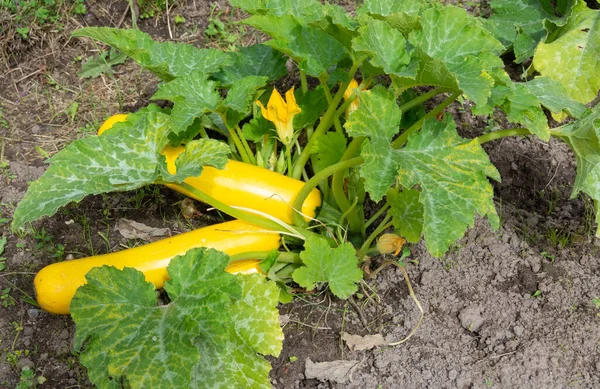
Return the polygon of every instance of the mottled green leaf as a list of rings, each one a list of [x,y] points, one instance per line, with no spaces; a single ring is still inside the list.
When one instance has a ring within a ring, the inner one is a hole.
[[[398,132],[401,118],[401,112],[395,101],[394,95],[381,86],[362,92],[358,95],[359,103],[358,109],[351,113],[345,125],[346,130],[351,137],[366,136],[370,138],[363,147],[361,154],[366,160],[361,167],[361,174],[365,180],[365,188],[374,201],[379,201],[393,182],[397,172],[397,167],[394,161],[394,156],[390,144],[391,138]]]
[[[308,290],[314,289],[316,283],[327,282],[332,293],[341,299],[346,299],[357,291],[357,283],[361,280],[363,275],[358,265],[358,260],[354,249],[351,243],[347,242],[335,248],[330,247],[325,239],[319,238],[311,237],[306,240],[305,247],[305,251],[301,252],[300,256],[305,266],[294,271],[293,276],[294,281]]]
[[[131,388],[158,388],[167,386],[174,388],[226,388],[237,387],[270,388],[268,373],[271,366],[258,353],[276,355],[280,352],[283,336],[277,320],[278,289],[274,284],[257,275],[250,277],[229,275],[224,270],[230,258],[226,254],[202,248],[190,250],[187,254],[174,258],[168,268],[170,279],[164,287],[172,301],[167,305],[157,305],[157,295],[152,284],[144,281],[143,273],[128,267],[121,271],[111,267],[94,268],[87,274],[87,284],[78,289],[71,304],[71,314],[76,323],[75,346],[81,353],[81,362],[87,367],[90,380],[99,388],[121,388],[121,380],[126,380]]]
[[[287,74],[286,59],[281,53],[268,46],[260,44],[250,46],[241,48],[238,52],[229,53],[231,57],[230,64],[223,67],[222,71],[213,76],[220,82],[222,86],[229,86],[234,85],[237,81],[249,76],[254,76],[267,77],[269,82],[276,80]]]
[[[72,36],[81,37],[90,37],[106,44],[129,56],[141,66],[151,71],[163,80],[168,81],[180,76],[184,76],[194,71],[208,74],[218,71],[228,60],[227,54],[219,50],[213,49],[198,49],[188,44],[168,42],[160,43],[152,40],[149,35],[139,30],[131,29],[119,29],[104,27],[85,27],[74,32]]]
[[[310,23],[311,26],[316,27],[322,30],[342,44],[347,50],[351,50],[351,40],[355,37],[358,24],[346,11],[344,8],[336,4],[328,4],[323,5],[323,17]]]
[[[302,23],[309,23],[321,18],[323,14],[322,4],[317,0],[265,0],[266,5],[269,14],[276,16],[284,16],[289,15],[293,16]]]
[[[549,20],[555,23],[564,24],[549,1],[531,0],[492,0],[490,4],[492,12],[489,18],[483,20],[484,24],[493,34],[498,39],[507,47],[512,45],[516,59],[515,62],[519,63],[530,57],[538,43],[543,40],[546,34],[544,26],[544,21]],[[562,12],[569,12],[574,2],[570,0],[562,3],[567,3]]]
[[[420,240],[423,229],[423,219],[424,207],[419,201],[420,192],[413,189],[404,189],[399,193],[391,189],[386,194],[386,198],[387,202],[390,206],[389,214],[392,214],[394,227],[397,233],[405,238],[409,242],[416,243]]]
[[[427,5],[425,1],[419,0],[366,0],[361,7],[357,8],[357,15],[367,14],[377,19],[384,20],[392,27],[400,31],[404,34],[407,34],[419,27],[419,13]]]
[[[353,49],[358,52],[365,52],[371,56],[371,65],[382,68],[387,74],[401,74],[410,62],[410,56],[407,52],[406,47],[406,40],[402,34],[398,31],[389,26],[386,22],[370,18],[369,17],[359,29],[359,36],[353,39]]]
[[[533,60],[533,67],[544,76],[547,76],[559,82],[566,90],[569,97],[574,100],[585,104],[595,98],[600,88],[600,73],[598,69],[598,63],[600,56],[600,11],[588,9],[584,1],[580,0],[574,8],[566,24],[553,32],[558,37],[550,43],[540,43],[535,52]]]
[[[78,202],[87,195],[132,190],[153,183],[157,180],[173,181],[182,177],[165,174],[164,158],[160,153],[168,142],[169,124],[169,116],[163,113],[155,106],[150,106],[128,116],[127,121],[116,124],[101,136],[94,136],[74,141],[50,159],[51,164],[43,176],[31,184],[24,198],[19,204],[14,213],[13,228],[18,228],[29,222],[44,216],[51,216],[61,207],[71,202]],[[179,163],[181,169],[198,175],[202,169],[200,163],[221,163],[228,150],[213,139],[196,145],[195,150],[197,157],[186,158]],[[212,156],[209,162],[204,159],[208,156]]]
[[[183,132],[191,125],[196,118],[200,118],[206,113],[215,110],[220,99],[219,93],[215,90],[217,84],[213,81],[208,81],[206,75],[201,72],[193,72],[186,76],[181,77],[160,86],[158,90],[152,98],[156,100],[160,99],[172,101],[174,105],[171,115],[171,121],[172,131],[176,134]]]
[[[500,181],[499,174],[477,141],[464,139],[457,134],[455,124],[450,115],[445,115],[444,120],[429,119],[425,122],[421,131],[409,137],[406,146],[396,152],[396,161],[398,168],[397,181],[407,189],[419,184],[421,190],[420,201],[424,207],[424,236],[428,250],[435,256],[441,256],[453,242],[462,237],[467,227],[473,226],[475,213],[488,217],[492,226],[496,229],[499,222],[493,202],[493,189],[487,177]]]
[[[248,24],[270,35],[273,39],[265,42],[265,44],[293,58],[308,75],[318,77],[343,58],[347,53],[345,47],[335,39],[323,31],[311,26],[302,25],[291,16],[256,15],[246,20]]]
[[[537,97],[541,104],[550,110],[557,121],[564,120],[562,112],[576,118],[580,117],[586,112],[586,107],[581,103],[569,98],[563,86],[558,82],[548,77],[536,77],[536,78],[523,84],[524,87]]]
[[[316,172],[320,171],[325,168],[339,162],[346,149],[346,138],[343,133],[335,132],[329,132],[317,139],[314,146],[313,153],[316,154],[314,158],[313,165]]]
[[[600,212],[598,212],[598,203],[600,200],[600,106],[596,106],[583,117],[579,120],[554,130],[553,135],[559,136],[562,139],[569,145],[575,154],[577,162],[577,173],[571,197],[574,198],[581,192],[588,194],[596,203],[596,220],[597,226],[596,236],[600,238]]]
[[[493,81],[490,75],[493,69],[489,67],[490,63],[481,58],[482,54],[489,53],[497,54],[503,49],[503,45],[497,40],[474,18],[468,15],[464,9],[448,6],[442,8],[438,7],[430,8],[423,12],[421,22],[422,30],[411,32],[409,39],[410,43],[419,47],[430,57],[441,61],[449,71],[457,77],[459,87],[463,90],[466,96],[477,104],[485,104],[489,96]]]

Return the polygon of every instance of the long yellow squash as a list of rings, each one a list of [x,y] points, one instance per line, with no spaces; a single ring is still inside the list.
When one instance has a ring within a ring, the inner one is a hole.
[[[56,314],[68,314],[71,300],[78,288],[86,283],[85,276],[90,269],[106,265],[113,266],[117,268],[132,267],[143,272],[147,281],[151,282],[160,289],[168,278],[166,269],[171,259],[186,252],[192,248],[201,247],[213,248],[231,255],[245,252],[268,251],[279,248],[280,236],[277,234],[239,220],[235,220],[202,228],[158,241],[142,246],[117,252],[51,264],[39,271],[34,280],[37,301],[44,310]],[[235,261],[225,269],[231,273],[241,273],[257,271],[258,260]]]
[[[249,208],[271,215],[291,225],[293,212],[292,203],[304,184],[303,182],[263,168],[238,161],[230,160],[222,170],[207,166],[203,170],[200,176],[186,178],[184,182],[228,205]],[[315,218],[316,208],[322,204],[319,190],[315,189],[308,196],[303,204],[301,212],[309,218]],[[161,152],[166,157],[168,169],[172,175],[176,172],[175,161],[178,155],[184,151],[184,147],[167,147]],[[107,119],[99,129],[98,136],[111,127],[114,123],[126,120],[127,114],[117,114]],[[167,186],[190,197],[197,199],[194,195],[177,184],[168,184]]]

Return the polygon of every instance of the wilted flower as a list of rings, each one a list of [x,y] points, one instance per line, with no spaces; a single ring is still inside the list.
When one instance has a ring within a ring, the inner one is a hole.
[[[378,240],[376,246],[378,251],[382,254],[389,254],[394,253],[394,255],[398,255],[405,244],[406,240],[398,235],[387,233],[381,236]]]
[[[255,102],[260,106],[263,117],[275,124],[277,133],[280,140],[286,147],[290,145],[294,137],[293,120],[294,116],[302,111],[297,104],[294,95],[294,89],[293,87],[285,93],[286,100],[285,101],[276,89],[274,89],[271,95],[266,108],[262,105],[260,101]]]

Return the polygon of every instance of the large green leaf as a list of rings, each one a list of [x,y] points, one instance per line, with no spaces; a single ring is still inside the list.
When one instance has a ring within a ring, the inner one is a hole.
[[[560,10],[556,10],[548,0],[492,0],[490,4],[492,11],[491,16],[483,21],[485,25],[494,35],[499,40],[507,47],[513,45],[514,54],[516,58],[515,62],[519,63],[532,56],[535,48],[540,41],[542,41],[546,34],[544,23],[547,20],[551,21],[556,24],[564,24],[565,20],[561,20],[561,16],[557,16],[556,12],[568,13],[574,2],[573,0],[563,1],[564,7]]]
[[[406,68],[410,61],[410,56],[406,49],[406,40],[402,34],[397,30],[389,26],[386,22],[368,17],[359,30],[359,35],[353,41],[353,49],[358,52],[365,52],[371,56],[371,64],[376,67],[382,68],[387,74],[402,74]]]
[[[544,76],[547,76],[557,81],[566,89],[568,96],[574,100],[585,104],[595,98],[600,88],[600,73],[598,69],[598,60],[600,56],[600,11],[588,9],[585,1],[580,0],[574,8],[565,25],[553,31],[556,38],[549,43],[540,43],[535,51],[533,62],[533,67]]]
[[[596,221],[598,228],[596,232],[596,236],[600,237],[600,212],[598,212],[598,203],[600,200],[600,106],[596,106],[592,111],[579,120],[554,130],[553,135],[559,136],[562,139],[571,147],[575,154],[577,162],[577,174],[571,197],[574,198],[581,192],[588,194],[596,203]]]
[[[367,14],[377,19],[385,20],[389,25],[405,34],[407,34],[419,27],[419,12],[428,4],[423,0],[366,0],[361,7],[357,8],[357,15]]]
[[[242,48],[237,52],[230,53],[232,58],[229,64],[223,67],[222,71],[213,76],[220,81],[221,86],[229,86],[234,85],[237,81],[249,76],[254,76],[267,77],[270,82],[276,80],[287,74],[286,59],[282,54],[268,46],[261,44],[257,44]]]
[[[448,70],[455,75],[459,86],[464,92],[467,97],[479,105],[485,104],[490,94],[490,90],[493,84],[493,80],[490,74],[498,64],[489,62],[485,56],[488,53],[497,54],[503,49],[503,45],[497,40],[474,18],[468,15],[464,9],[448,6],[442,8],[438,7],[430,8],[423,12],[420,23],[423,30],[412,32],[409,37],[410,43],[422,49],[429,57],[441,61]]]
[[[180,182],[186,177],[172,176],[166,172],[164,158],[160,153],[168,142],[169,124],[169,117],[154,106],[150,106],[128,116],[127,121],[116,124],[101,136],[94,136],[74,141],[50,159],[51,165],[39,179],[31,184],[24,198],[19,204],[14,213],[13,228],[18,228],[43,216],[53,215],[59,208],[71,202],[77,202],[88,195],[119,191],[133,190],[157,181]],[[200,174],[204,164],[221,168],[225,165],[228,148],[214,139],[194,144],[194,155],[186,156],[177,165],[188,174],[196,176]]]
[[[397,167],[393,161],[394,157],[390,144],[391,138],[398,132],[401,118],[401,112],[395,101],[393,94],[380,86],[367,91],[361,92],[358,97],[359,101],[358,109],[351,113],[345,125],[348,134],[353,137],[366,136],[370,139],[363,147],[361,154],[366,160],[361,168],[365,182],[365,188],[374,201],[379,201],[393,182],[397,172]]]
[[[322,30],[311,26],[301,24],[291,15],[280,16],[268,15],[254,15],[244,22],[270,35],[273,39],[265,42],[265,44],[293,58],[308,75],[316,77],[324,73],[331,67],[347,55],[347,50],[342,44]]]
[[[162,99],[172,101],[174,105],[171,115],[171,123],[173,134],[179,134],[185,132],[195,119],[200,118],[206,113],[216,109],[220,99],[220,95],[216,89],[216,83],[213,81],[208,81],[206,74],[199,72],[193,72],[185,76],[180,77],[170,82],[161,85],[151,99]]]
[[[347,242],[335,248],[330,247],[325,239],[319,238],[311,237],[306,240],[305,247],[305,251],[301,252],[300,256],[305,266],[294,271],[293,276],[294,281],[308,290],[314,289],[316,283],[327,282],[332,293],[341,299],[346,299],[358,290],[357,283],[361,280],[363,275],[358,265],[358,260],[354,249],[351,243]]]
[[[577,118],[581,117],[585,113],[586,109],[585,105],[568,97],[564,87],[558,82],[548,77],[536,77],[536,78],[523,84],[532,94],[536,96],[540,103],[550,110],[557,121],[563,121],[565,114]]]
[[[432,119],[425,121],[421,132],[410,136],[405,147],[397,151],[398,182],[408,188],[419,185],[421,189],[420,201],[424,207],[424,235],[428,250],[435,256],[441,256],[454,241],[462,237],[467,227],[473,226],[475,213],[488,217],[493,228],[497,228],[499,221],[493,202],[493,189],[487,177],[500,181],[500,175],[489,160],[488,156],[476,140],[463,139],[457,134],[455,123],[450,115],[446,115],[442,121]]]
[[[405,147],[398,150],[391,148],[391,140],[398,130],[400,115],[394,96],[380,87],[363,93],[359,94],[359,108],[351,114],[345,128],[350,136],[365,136],[369,138],[361,152],[364,162],[360,170],[365,182],[365,187],[373,200],[379,201],[390,186],[396,182],[408,189],[418,186],[420,192],[419,201],[423,207],[423,232],[428,249],[433,255],[441,256],[454,241],[462,237],[467,227],[473,225],[475,214],[487,217],[495,228],[498,224],[498,217],[494,208],[492,187],[487,178],[500,179],[498,172],[489,161],[487,155],[476,140],[464,139],[457,135],[455,123],[447,114],[442,122],[434,118],[425,121],[421,131],[410,136]],[[412,226],[397,225],[408,229],[412,239],[416,238],[418,222]]]
[[[329,132],[318,138],[315,143],[313,151],[314,157],[313,166],[316,172],[318,172],[325,168],[330,166],[340,161],[346,149],[347,141],[345,135],[340,132]]]
[[[226,388],[237,387],[270,388],[268,373],[271,365],[258,354],[278,356],[284,336],[279,326],[276,306],[279,294],[276,285],[260,276],[235,276],[224,272],[230,257],[220,252],[198,248],[173,259],[168,268],[170,279],[164,287],[172,301],[167,305],[157,305],[157,295],[152,284],[144,281],[143,273],[128,267],[121,271],[111,267],[94,268],[87,274],[87,284],[78,289],[71,304],[71,314],[76,324],[75,347],[81,351],[81,362],[87,367],[90,380],[100,389],[121,387],[121,382],[126,381],[131,388]]]
[[[198,49],[189,44],[166,42],[160,43],[152,40],[150,36],[142,31],[131,29],[119,29],[104,27],[85,27],[74,32],[72,36],[81,37],[90,37],[113,47],[129,56],[141,66],[151,71],[163,80],[168,81],[178,77],[186,75],[193,71],[209,74],[217,71],[228,62],[228,54],[215,49]]]

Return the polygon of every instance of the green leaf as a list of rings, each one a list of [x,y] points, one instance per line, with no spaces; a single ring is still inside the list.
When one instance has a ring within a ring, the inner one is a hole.
[[[416,243],[420,240],[423,229],[423,219],[424,207],[419,201],[420,192],[413,189],[404,189],[399,193],[390,188],[386,194],[387,203],[391,206],[389,213],[392,215],[394,227],[397,233],[405,238],[409,242]]]
[[[315,143],[313,152],[315,155],[315,159],[313,163],[313,166],[316,172],[320,171],[325,168],[339,162],[346,149],[346,138],[343,133],[335,132],[329,132],[318,138]]]
[[[587,194],[596,202],[596,221],[598,228],[595,235],[600,238],[600,212],[598,212],[598,203],[600,200],[600,106],[596,106],[582,118],[580,120],[558,128],[554,130],[553,134],[564,140],[571,148],[575,154],[577,162],[577,174],[573,188],[571,198],[575,198],[581,191]]]
[[[398,169],[393,162],[393,155],[390,144],[391,138],[398,132],[401,118],[401,111],[397,105],[393,94],[381,86],[377,86],[371,90],[363,91],[358,95],[359,103],[358,109],[351,113],[345,125],[346,130],[351,137],[366,136],[371,140],[365,142],[361,155],[366,159],[361,168],[361,174],[365,180],[365,188],[375,202],[379,201],[393,182]]]
[[[315,0],[265,0],[266,6],[270,15],[279,16],[283,16],[290,15],[295,17],[300,23],[309,23],[321,18],[323,14],[323,6],[319,1]]]
[[[477,141],[464,139],[457,135],[454,121],[448,115],[441,122],[436,119],[426,120],[420,133],[411,134],[404,149],[394,150],[391,146],[391,140],[397,131],[400,114],[393,95],[382,88],[376,88],[371,91],[362,92],[359,96],[360,102],[358,109],[350,115],[345,127],[350,136],[369,136],[361,152],[364,162],[359,172],[365,181],[365,187],[374,201],[379,201],[391,185],[396,182],[409,189],[417,184],[420,188],[419,202],[423,205],[423,231],[428,250],[435,256],[441,256],[455,240],[461,237],[468,226],[472,226],[475,213],[487,217],[494,228],[499,224],[493,201],[493,191],[487,177],[499,180],[500,176]]]
[[[584,1],[580,0],[573,10],[566,24],[553,32],[558,37],[550,43],[540,43],[535,51],[532,65],[538,72],[559,82],[566,90],[569,97],[574,100],[585,104],[595,98],[600,88],[600,72],[598,72],[598,58],[600,58],[600,11],[588,9]]]
[[[278,321],[276,306],[279,293],[276,285],[257,275],[250,277],[230,275],[224,271],[230,257],[216,250],[192,249],[184,255],[174,258],[168,268],[170,279],[164,287],[172,301],[167,305],[157,305],[157,295],[152,284],[145,281],[142,273],[129,267],[121,271],[110,267],[94,268],[87,274],[87,284],[78,289],[71,304],[71,313],[76,325],[75,346],[81,353],[81,362],[87,367],[90,380],[100,388],[120,388],[122,379],[132,388],[157,388],[167,386],[175,388],[226,388],[237,387],[270,388],[268,373],[271,365],[257,353],[278,355],[283,337]]]
[[[50,159],[51,164],[42,177],[31,184],[24,198],[15,210],[12,228],[15,229],[41,217],[53,215],[59,208],[71,202],[77,202],[88,195],[119,191],[133,190],[152,183],[159,179],[174,181],[169,176],[161,177],[164,168],[164,157],[160,153],[168,142],[169,124],[169,116],[163,113],[155,106],[149,106],[129,115],[126,121],[116,124],[101,136],[94,136],[74,141]],[[217,144],[215,140],[202,144],[206,151],[196,148],[197,158],[185,158],[185,163],[196,164],[209,155],[215,155],[211,160],[222,161],[227,149]],[[182,160],[178,165],[182,170],[200,172],[199,166],[185,166]]]
[[[386,22],[369,18],[359,30],[359,36],[353,40],[353,47],[355,51],[367,53],[372,56],[371,63],[373,66],[383,68],[386,73],[391,74],[401,74],[410,62],[410,56],[407,52],[406,47],[406,40],[402,34],[398,31],[389,26]]]
[[[261,13],[265,13],[267,8],[266,4],[266,0],[230,0],[230,4],[234,7],[237,7],[251,14]]]
[[[3,237],[0,237],[0,254],[3,254],[5,247],[5,246],[7,242],[7,238],[5,236],[1,236]]]
[[[386,21],[390,26],[406,35],[412,31],[420,27],[419,20],[419,14],[421,10],[427,6],[426,2],[422,0],[405,1],[389,0],[366,0],[362,6],[357,11],[357,15],[367,14],[377,19]]]
[[[316,283],[327,282],[332,293],[339,298],[346,299],[356,292],[358,288],[357,283],[361,280],[363,275],[358,265],[358,260],[354,249],[351,243],[347,242],[335,248],[330,248],[326,240],[321,238],[311,237],[306,240],[305,247],[305,251],[301,252],[300,256],[305,266],[294,271],[293,276],[294,281],[308,290],[314,289]]]
[[[495,37],[503,43],[506,47],[513,46],[514,53],[516,58],[515,62],[520,63],[531,56],[538,43],[544,39],[546,32],[544,26],[544,22],[548,20],[560,24],[564,24],[557,12],[548,1],[531,0],[492,0],[490,4],[492,11],[491,16],[487,19],[483,20],[484,25],[492,32]],[[566,12],[570,11],[574,1],[570,0],[563,3],[569,3],[562,12]]]
[[[565,89],[560,83],[548,77],[536,77],[536,78],[523,84],[532,94],[536,96],[540,103],[550,110],[557,121],[562,121],[561,114],[564,113],[576,118],[580,117],[586,112],[587,108],[583,104],[568,97]]]
[[[487,177],[500,181],[500,175],[491,163],[487,155],[476,140],[463,139],[457,134],[455,124],[451,116],[445,115],[443,122],[435,119],[426,120],[421,131],[409,137],[406,146],[396,152],[396,163],[398,167],[397,181],[407,189],[419,184],[421,191],[419,201],[424,205],[424,235],[428,250],[435,256],[441,256],[453,242],[462,237],[467,227],[473,226],[475,212],[481,216],[487,216],[493,228],[497,228],[499,222],[493,202],[493,189]]]
[[[218,111],[227,118],[227,126],[231,128],[238,124],[242,119],[248,115],[250,104],[254,101],[257,90],[264,87],[267,81],[267,77],[251,76],[247,76],[237,81],[229,90],[226,97],[222,102],[218,108]]]
[[[314,21],[310,23],[311,26],[316,27],[322,30],[342,44],[347,50],[351,50],[351,42],[356,33],[359,24],[346,12],[344,8],[336,4],[325,3],[322,10],[324,16],[319,20]]]
[[[186,131],[196,118],[200,118],[206,113],[216,109],[220,99],[220,95],[216,90],[216,83],[213,81],[208,81],[206,75],[201,72],[193,72],[188,75],[181,77],[160,86],[158,90],[152,98],[153,100],[162,99],[174,102],[174,106],[171,115],[171,124],[173,133],[178,134]]]
[[[222,170],[228,162],[227,154],[231,151],[227,144],[210,139],[199,139],[188,142],[185,146],[185,151],[179,155],[176,160],[176,175],[171,175],[168,171],[165,164],[160,164],[162,180],[166,182],[175,182],[180,183],[189,177],[198,177],[202,172],[204,166],[211,166]]]
[[[184,76],[193,71],[209,74],[217,71],[228,61],[228,54],[215,49],[198,49],[189,44],[166,42],[161,43],[153,41],[149,35],[141,31],[132,29],[119,29],[104,27],[86,27],[73,32],[74,37],[89,37],[105,43],[130,57],[141,66],[151,71],[165,81],[169,81],[177,77]]]
[[[447,6],[442,8],[429,8],[423,12],[421,22],[422,30],[412,32],[409,37],[410,43],[421,48],[429,57],[441,61],[449,71],[453,73],[458,81],[459,86],[468,98],[472,100],[478,105],[485,104],[490,94],[490,90],[493,84],[493,80],[490,74],[493,70],[483,56],[487,53],[497,54],[503,49],[503,45],[491,35],[489,31],[485,30],[476,19],[468,15],[465,10],[455,7]]]
[[[302,111],[294,117],[294,129],[303,129],[310,126],[313,126],[327,108],[328,103],[321,84],[314,89],[309,90],[304,94],[301,89],[296,89],[294,93],[296,100]]]
[[[286,59],[282,54],[268,46],[261,44],[257,44],[247,47],[243,47],[237,52],[230,53],[231,57],[230,64],[223,67],[222,71],[214,75],[217,80],[219,80],[222,86],[227,86],[234,85],[237,81],[249,76],[253,76],[268,77],[269,82],[279,79],[287,74]]]
[[[99,55],[91,57],[82,65],[82,69],[78,74],[79,77],[86,78],[92,78],[100,76],[102,74],[113,74],[112,67],[125,62],[127,58],[125,54],[112,49],[110,52],[110,58],[108,51],[101,51]]]
[[[264,43],[289,56],[296,61],[301,69],[311,76],[318,77],[348,54],[345,47],[335,39],[323,31],[314,27],[302,25],[292,16],[254,15],[244,22],[270,35],[273,39]]]

